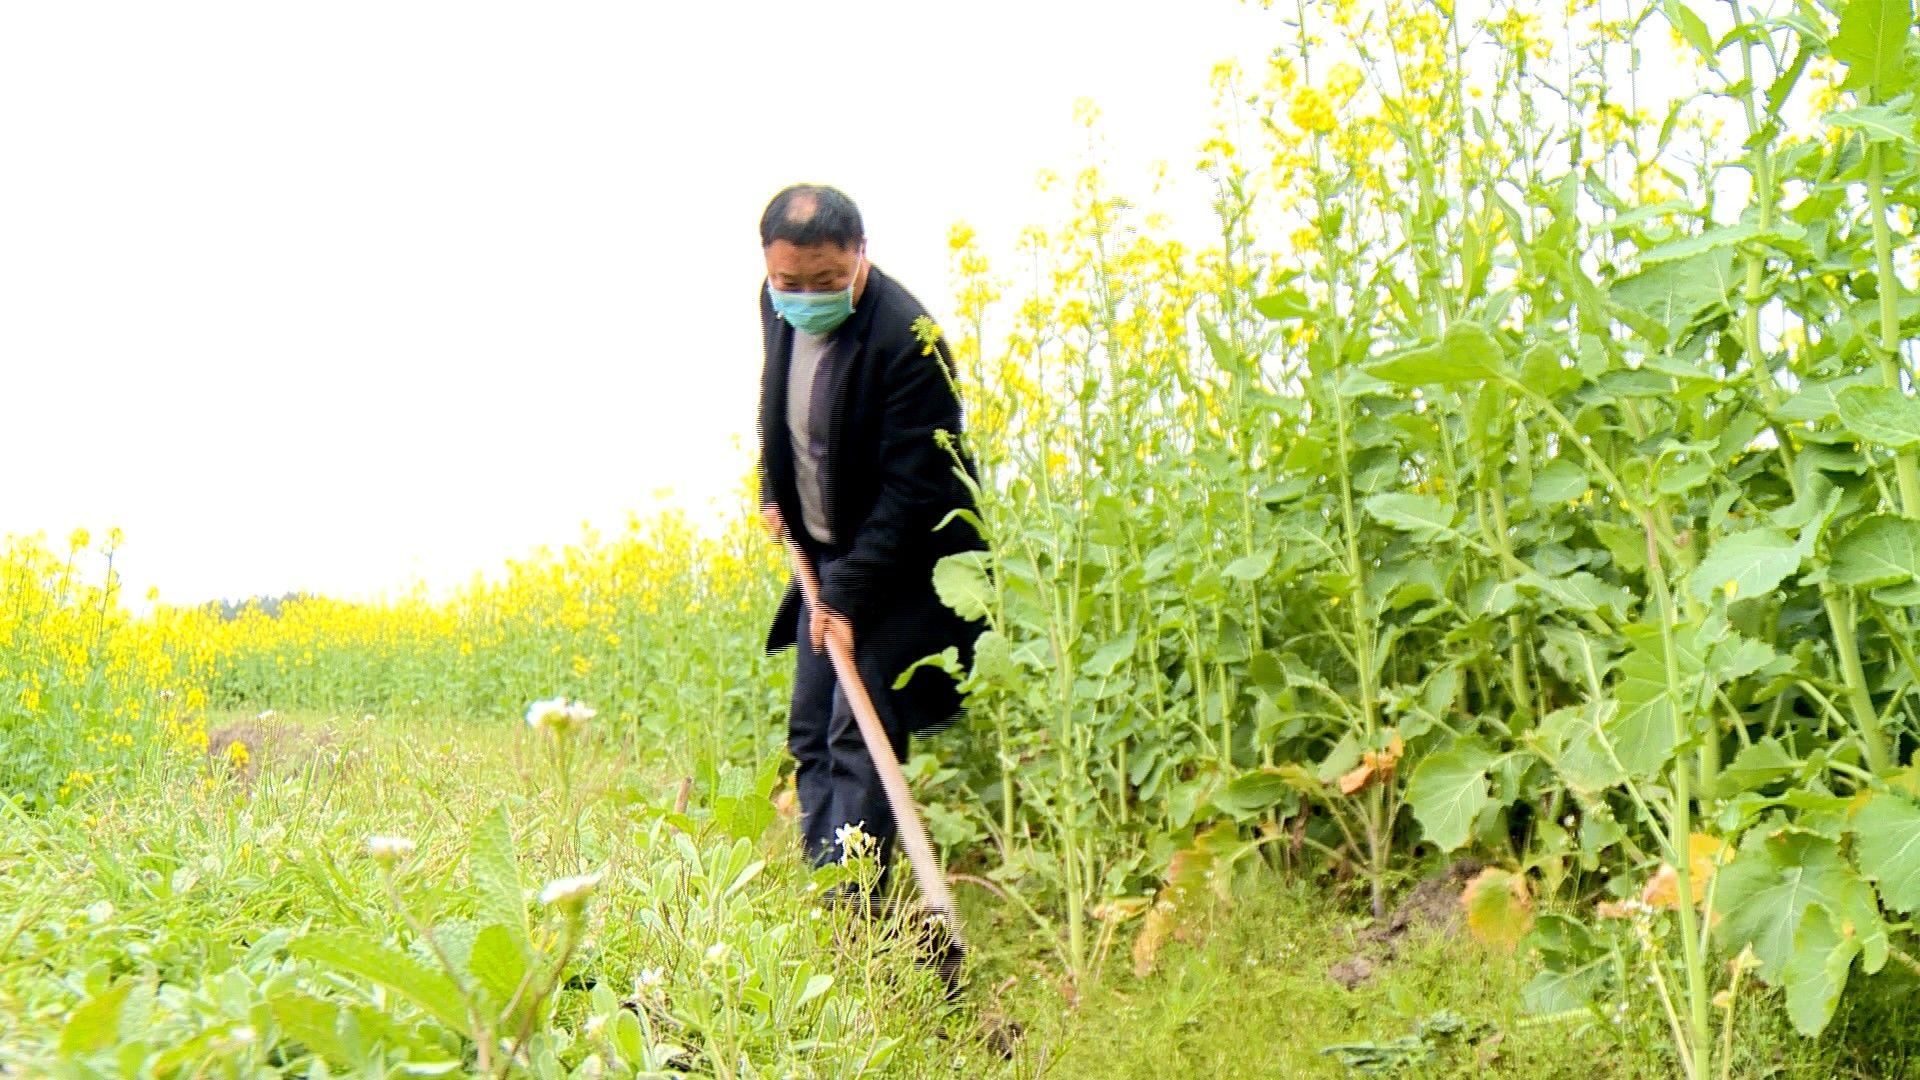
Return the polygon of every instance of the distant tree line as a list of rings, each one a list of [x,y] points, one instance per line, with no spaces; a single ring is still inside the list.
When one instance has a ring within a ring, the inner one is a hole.
[[[222,621],[231,621],[250,607],[256,608],[270,618],[277,618],[283,605],[308,598],[308,594],[290,591],[277,596],[258,595],[236,601],[224,599],[206,602],[205,608],[217,614]]]

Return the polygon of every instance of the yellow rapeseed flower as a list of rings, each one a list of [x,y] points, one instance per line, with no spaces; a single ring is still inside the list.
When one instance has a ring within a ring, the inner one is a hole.
[[[1304,131],[1322,133],[1331,132],[1336,126],[1336,119],[1331,101],[1327,94],[1318,88],[1309,86],[1298,89],[1295,93],[1289,108],[1289,117],[1295,125]]]

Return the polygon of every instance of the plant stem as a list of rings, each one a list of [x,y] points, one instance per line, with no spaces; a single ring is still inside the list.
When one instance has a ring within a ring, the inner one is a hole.
[[[1887,221],[1885,178],[1885,149],[1883,143],[1873,142],[1867,145],[1867,191],[1870,202],[1873,239],[1876,260],[1879,315],[1879,365],[1884,386],[1895,391],[1903,390],[1899,361],[1901,342],[1897,302],[1900,285],[1893,268],[1891,234]],[[1916,451],[1909,448],[1899,452],[1895,459],[1896,475],[1903,514],[1909,518],[1920,516],[1920,467],[1916,467]]]
[[[1669,766],[1674,805],[1668,847],[1676,875],[1677,910],[1687,981],[1690,1052],[1686,1058],[1688,1076],[1696,1080],[1711,1077],[1713,1047],[1708,1010],[1710,1004],[1703,953],[1691,889],[1691,818],[1690,767],[1677,753]],[[1666,684],[1673,718],[1676,747],[1684,747],[1694,734],[1690,711],[1683,707],[1674,634],[1676,616],[1660,558],[1651,513],[1643,511],[1641,516],[1647,544],[1648,574],[1660,613]]]

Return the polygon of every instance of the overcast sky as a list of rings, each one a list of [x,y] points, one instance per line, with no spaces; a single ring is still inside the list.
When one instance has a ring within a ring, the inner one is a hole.
[[[1282,32],[1276,15],[1230,0],[767,3],[176,2],[0,5],[0,534],[122,526],[129,602],[155,583],[171,603],[300,589],[364,596],[412,581],[452,582],[648,507],[663,488],[691,508],[725,496],[749,465],[760,354],[754,294],[763,272],[754,227],[768,197],[793,179],[837,183],[864,207],[873,255],[941,317],[949,313],[946,229],[966,218],[1000,251],[1024,224],[1058,220],[1033,180],[1042,168],[1073,169],[1085,144],[1072,103],[1097,101],[1115,175],[1138,191],[1156,158],[1184,176],[1208,133],[1211,65],[1233,55],[1254,67]],[[1168,196],[1203,212],[1204,189]]]

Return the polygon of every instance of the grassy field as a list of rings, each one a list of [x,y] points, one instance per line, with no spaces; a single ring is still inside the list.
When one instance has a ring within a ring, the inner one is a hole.
[[[556,989],[554,1032],[532,1050],[566,1058],[577,1076],[586,1046],[612,1027],[611,1013],[631,1010],[664,1074],[848,1076],[867,1060],[873,1075],[1090,1077],[1394,1075],[1556,1077],[1671,1075],[1672,1063],[1650,1001],[1611,1022],[1593,1014],[1523,1018],[1518,988],[1533,974],[1520,954],[1481,947],[1448,930],[1446,904],[1428,906],[1393,940],[1368,943],[1369,918],[1326,886],[1257,863],[1189,941],[1170,941],[1140,978],[1123,943],[1111,946],[1097,981],[1070,986],[1019,904],[987,888],[960,883],[974,947],[969,991],[953,1006],[897,940],[816,902],[776,797],[757,799],[755,778],[736,771],[709,780],[721,796],[674,816],[681,785],[647,748],[586,731],[562,764],[559,744],[516,720],[300,716],[217,723],[207,776],[165,788],[86,798],[37,816],[8,811],[0,872],[8,962],[0,974],[0,1056],[14,1075],[130,1075],[201,1052],[232,1076],[276,1067],[319,1076],[290,987],[308,978],[369,1004],[364,1018],[391,1013],[395,981],[346,962],[329,971],[296,943],[333,930],[409,939],[409,926],[427,926],[443,950],[474,952],[472,925],[490,904],[470,852],[477,826],[505,808],[525,894],[588,863],[608,868],[586,908],[568,980]],[[1844,1061],[1850,1027],[1900,1023],[1906,993],[1879,1000],[1880,1015],[1839,1021],[1839,1039],[1797,1044],[1767,998],[1743,1002],[1739,1045],[1774,1057],[1733,1061],[1733,1076],[1903,1075],[1897,1062]],[[734,995],[767,972],[831,984],[791,1011]],[[416,846],[387,883],[366,842],[371,835],[405,837]],[[366,1074],[432,1071],[431,1039],[413,1061],[378,1056],[355,1063]],[[1373,972],[1349,990],[1332,973],[1352,974],[1360,956]],[[251,747],[238,766],[218,746],[237,736]],[[716,889],[700,885],[717,854],[728,861]],[[110,986],[135,988],[104,1011]],[[419,936],[408,956],[432,964]],[[537,900],[532,941],[542,949]]]

